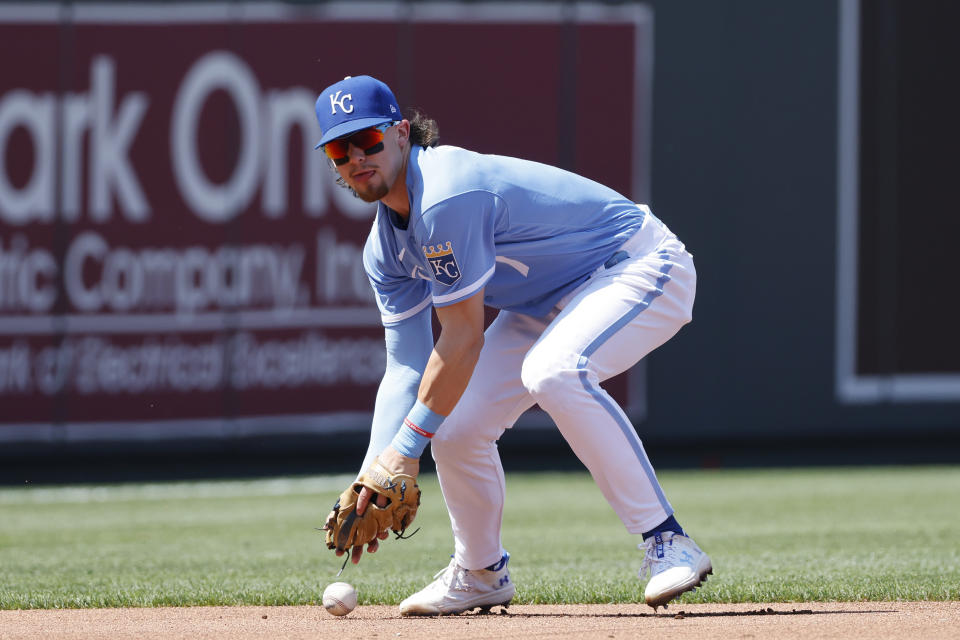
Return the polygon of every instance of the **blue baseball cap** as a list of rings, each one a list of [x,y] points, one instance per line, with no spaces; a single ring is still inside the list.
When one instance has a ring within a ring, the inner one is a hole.
[[[388,122],[403,119],[396,99],[388,86],[380,80],[365,75],[353,77],[349,76],[325,89],[318,98],[315,105],[316,116],[323,134],[315,149],[333,140],[366,128]]]

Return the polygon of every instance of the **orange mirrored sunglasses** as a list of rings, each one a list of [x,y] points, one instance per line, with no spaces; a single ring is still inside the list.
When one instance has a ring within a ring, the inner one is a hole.
[[[363,151],[366,156],[378,153],[384,149],[383,140],[385,130],[397,124],[397,121],[385,123],[357,131],[347,136],[330,141],[323,146],[326,155],[338,166],[348,162],[349,145],[352,144]]]

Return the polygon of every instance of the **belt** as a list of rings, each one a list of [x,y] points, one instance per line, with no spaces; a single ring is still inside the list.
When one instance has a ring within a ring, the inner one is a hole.
[[[673,236],[669,229],[645,207],[643,207],[646,215],[640,229],[633,234],[612,254],[598,271],[609,269],[621,262],[633,256],[645,255],[653,252],[666,239]]]
[[[621,249],[617,251],[604,263],[603,268],[605,269],[609,269],[626,259],[630,258],[630,254],[626,251]]]

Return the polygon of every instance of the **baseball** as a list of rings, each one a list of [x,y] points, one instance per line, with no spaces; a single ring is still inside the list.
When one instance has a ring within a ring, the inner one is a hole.
[[[336,582],[327,586],[323,593],[322,600],[324,606],[327,611],[333,615],[338,616],[344,616],[350,613],[357,605],[357,592],[353,586],[344,582]]]

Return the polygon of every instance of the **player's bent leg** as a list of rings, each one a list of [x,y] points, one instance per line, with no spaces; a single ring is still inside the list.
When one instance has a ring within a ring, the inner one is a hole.
[[[455,559],[462,566],[475,570],[495,563],[503,556],[500,534],[505,487],[503,473],[496,441],[533,402],[520,380],[520,369],[523,357],[542,332],[546,322],[518,314],[502,312],[486,331],[483,350],[467,388],[461,399],[432,440],[431,447],[443,495],[449,511],[455,542]]]
[[[475,443],[458,449],[457,440],[447,440],[431,444],[442,494],[447,505],[454,537],[454,556],[463,567],[479,568],[492,564],[491,560],[500,557],[503,551],[501,540],[502,517],[505,494],[505,479],[496,442]]]
[[[601,491],[630,533],[640,534],[653,528],[672,514],[673,510],[662,490],[643,446],[627,416],[608,393],[594,380],[584,386],[579,369],[557,371],[554,375],[538,377],[536,384],[531,382],[535,398],[543,409],[549,413],[573,451],[587,468]]]
[[[405,599],[400,606],[401,615],[435,615],[459,613],[476,608],[487,609],[497,605],[506,606],[514,596],[515,590],[507,568],[509,556],[502,548],[501,533],[505,483],[496,441],[533,402],[520,380],[520,368],[524,356],[546,326],[545,321],[507,312],[502,312],[486,331],[484,348],[464,395],[432,440],[431,449],[454,533],[455,553],[447,567],[436,575],[432,584]]]
[[[521,378],[533,397],[552,417],[571,446],[590,471],[605,496],[631,533],[642,533],[661,525],[673,511],[666,499],[632,423],[616,402],[600,386],[600,382],[625,370],[674,335],[691,318],[696,275],[689,255],[679,247],[666,247],[663,252],[624,264],[621,271],[594,278],[550,325],[524,361]],[[655,608],[702,583],[713,569],[709,559],[689,537],[670,531],[660,531],[644,549],[654,549],[643,564],[652,577],[645,592],[645,600]]]
[[[553,321],[524,359],[521,376],[525,386],[540,406],[550,414],[566,440],[590,471],[608,501],[631,533],[644,533],[662,522],[673,512],[659,484],[641,442],[628,417],[608,393],[600,387],[600,382],[624,371],[675,334],[691,317],[696,275],[690,257],[678,243],[654,255],[625,261],[609,272],[593,278]]]

